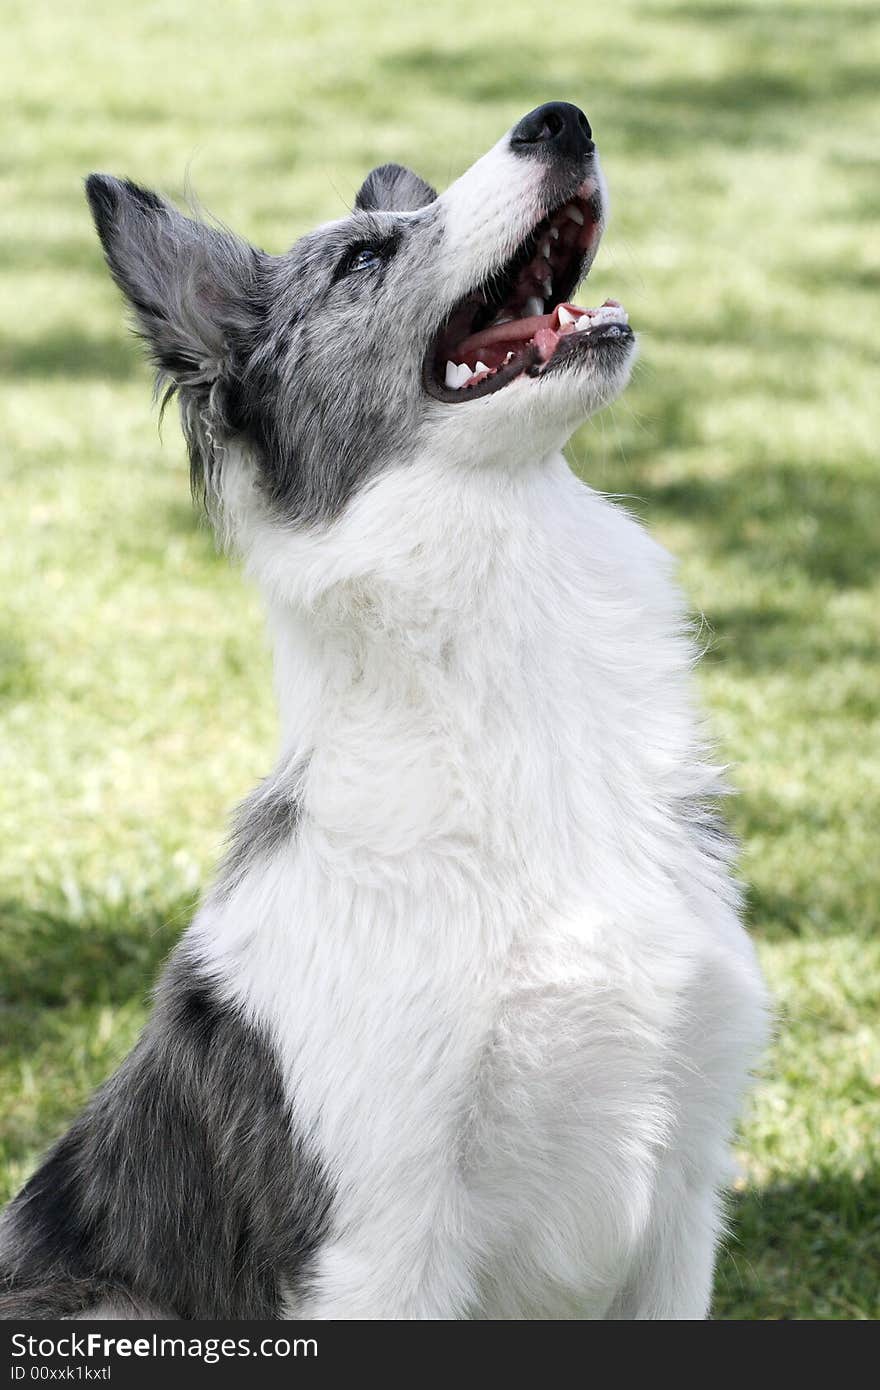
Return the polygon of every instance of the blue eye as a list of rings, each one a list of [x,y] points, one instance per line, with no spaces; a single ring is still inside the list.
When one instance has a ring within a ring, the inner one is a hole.
[[[359,251],[355,256],[350,263],[350,271],[357,271],[369,269],[380,263],[381,257],[377,251],[365,248]]]
[[[400,239],[399,233],[395,229],[391,229],[383,236],[378,232],[374,241],[371,237],[371,244],[356,243],[342,254],[337,264],[333,277],[334,284],[355,273],[366,271],[377,272],[388,264],[393,257],[398,247]]]

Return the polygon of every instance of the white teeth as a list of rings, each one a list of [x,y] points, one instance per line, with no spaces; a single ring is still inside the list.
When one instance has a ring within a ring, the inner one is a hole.
[[[555,241],[559,239],[560,233],[558,227],[552,225],[549,231],[549,235],[551,239]]]
[[[584,217],[580,210],[573,205],[567,205],[564,209],[565,214],[573,221],[582,226],[584,225]]]
[[[490,370],[485,364],[478,360],[474,369],[474,375],[478,375],[482,373],[487,372]]]
[[[544,290],[545,298],[550,298],[552,294],[552,278],[548,276],[541,282]]]
[[[620,305],[603,305],[594,311],[592,320],[594,325],[613,323],[628,324],[628,316],[625,310]]]
[[[550,256],[550,242],[549,237],[543,240],[540,245],[540,251],[542,256],[546,259]]]
[[[558,307],[558,314],[560,325],[564,326],[577,323],[577,316],[573,315],[562,303]]]
[[[509,351],[505,359],[504,365],[507,365],[514,357],[514,351]]]
[[[575,325],[576,331],[588,331],[592,328],[612,324],[625,325],[629,322],[627,312],[619,305],[602,305],[601,307],[587,311],[583,316],[579,317]],[[560,305],[560,321],[562,317],[562,309]]]
[[[544,305],[543,300],[536,296],[531,296],[526,301],[523,308],[523,317],[529,317],[543,315],[544,309]]]
[[[472,374],[470,368],[466,363],[460,364],[456,364],[447,360],[445,379],[445,386],[450,389],[458,389],[469,379]]]
[[[493,326],[499,326],[513,321],[513,316],[508,315],[506,316],[500,316],[493,320]]]

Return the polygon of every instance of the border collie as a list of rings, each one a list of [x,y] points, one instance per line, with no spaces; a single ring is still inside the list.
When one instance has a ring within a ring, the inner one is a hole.
[[[574,478],[560,452],[573,430],[626,386],[636,342],[620,304],[585,310],[568,302],[593,260],[606,218],[606,193],[588,120],[575,106],[554,101],[530,113],[442,195],[396,164],[371,172],[350,215],[321,227],[277,257],[183,215],[151,191],[102,174],[87,179],[87,194],[111,272],[132,307],[167,394],[177,393],[197,491],[266,597],[282,726],[277,767],[236,811],[227,858],[162,976],[144,1035],[6,1210],[0,1235],[0,1307],[6,1317],[168,1317],[186,1319],[484,1319],[699,1318],[707,1315],[737,1108],[765,1035],[765,990],[739,915],[728,844],[715,815],[722,782],[703,741],[692,685],[693,647],[668,557],[622,509]]]

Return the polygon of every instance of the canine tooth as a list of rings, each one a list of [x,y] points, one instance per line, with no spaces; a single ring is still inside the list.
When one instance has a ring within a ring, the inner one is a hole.
[[[545,299],[551,297],[552,293],[552,277],[548,275],[541,283],[544,290]]]
[[[524,317],[538,316],[543,315],[544,309],[544,304],[542,299],[536,296],[531,296],[526,301],[523,310]]]
[[[543,240],[540,245],[540,251],[542,256],[546,259],[550,256],[550,241],[549,236]]]
[[[555,241],[559,239],[560,234],[558,226],[553,225],[549,230],[549,235],[551,239]]]
[[[584,225],[584,216],[578,208],[570,204],[565,207],[564,210],[565,214],[573,221],[582,226]]]
[[[573,324],[577,322],[577,316],[573,315],[564,305],[560,304],[558,310],[559,321],[562,326]]]
[[[458,389],[468,380],[472,373],[470,369],[466,363],[460,364],[456,364],[447,360],[445,379],[445,386],[449,389]]]
[[[478,375],[485,372],[489,372],[490,368],[480,361],[477,361],[474,370],[474,375]]]
[[[507,365],[514,357],[514,352],[510,350],[505,358],[505,362],[504,365]]]

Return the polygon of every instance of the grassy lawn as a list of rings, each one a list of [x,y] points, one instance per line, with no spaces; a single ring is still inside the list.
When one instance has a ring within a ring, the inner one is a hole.
[[[0,63],[0,427],[4,537],[0,558],[0,1201],[20,1184],[43,1148],[130,1045],[144,1017],[147,986],[190,911],[222,844],[227,807],[272,765],[275,728],[259,604],[221,558],[190,509],[181,442],[170,414],[160,442],[149,404],[149,379],[100,258],[81,192],[81,176],[94,168],[129,174],[177,195],[188,171],[205,205],[260,244],[277,251],[317,220],[337,214],[374,163],[399,158],[444,185],[526,110],[551,96],[578,100],[594,122],[616,212],[584,302],[621,297],[642,337],[642,361],[627,397],[578,434],[571,461],[594,486],[625,495],[681,560],[683,584],[706,621],[702,687],[738,791],[731,814],[743,841],[750,921],[779,1004],[779,1035],[741,1136],[742,1169],[730,1241],[719,1268],[715,1308],[719,1318],[872,1318],[880,1315],[880,1037],[878,639],[880,252],[876,112],[880,27],[876,5],[830,0],[657,0],[643,4],[391,6],[374,0],[197,5],[156,0],[131,8],[96,0],[46,6],[0,0],[4,41]]]

